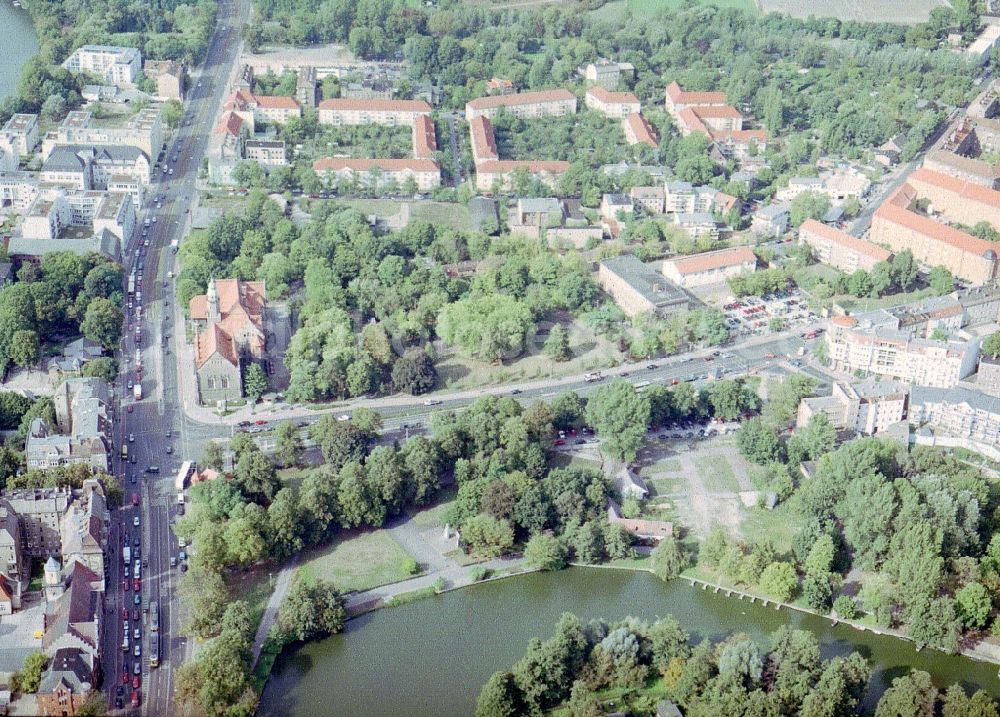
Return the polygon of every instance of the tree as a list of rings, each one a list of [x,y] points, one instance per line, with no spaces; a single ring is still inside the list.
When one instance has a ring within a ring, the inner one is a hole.
[[[57,94],[53,94],[48,96],[42,105],[41,112],[44,118],[51,122],[57,122],[63,119],[67,113],[67,104],[66,99],[61,95]]]
[[[572,391],[566,391],[559,394],[551,403],[553,428],[561,430],[568,430],[579,425],[585,415],[586,403],[579,395]]]
[[[807,191],[801,193],[794,198],[790,206],[790,220],[793,227],[798,227],[807,219],[811,218],[817,220],[821,219],[830,209],[830,200],[827,195],[815,192]]]
[[[418,395],[430,391],[436,383],[437,377],[436,370],[431,359],[423,349],[417,348],[411,348],[395,361],[392,368],[392,382],[397,391],[405,391],[413,395]]]
[[[650,404],[648,399],[637,392],[632,384],[623,379],[618,379],[599,389],[589,398],[586,409],[587,421],[597,432],[602,441],[602,448],[614,457],[629,461],[633,460],[644,441],[650,415]]]
[[[526,707],[523,694],[512,673],[498,671],[493,674],[483,687],[477,699],[475,717],[518,717],[526,713]]]
[[[954,290],[954,279],[950,271],[946,267],[938,265],[932,268],[929,274],[929,285],[936,295],[942,296],[951,292]]]
[[[845,620],[852,620],[857,618],[858,614],[857,606],[854,599],[846,595],[841,595],[836,598],[833,603],[833,610],[836,615]]]
[[[92,300],[87,307],[84,319],[80,326],[81,333],[87,338],[98,343],[107,350],[111,351],[115,349],[121,337],[122,327],[124,316],[122,312],[116,305],[106,298],[99,297]]]
[[[231,598],[224,580],[218,571],[205,569],[199,566],[194,566],[181,577],[180,590],[191,609],[187,614],[188,618],[184,626],[184,633],[202,638],[207,638],[217,634],[225,607]]]
[[[583,680],[577,680],[573,682],[570,694],[570,698],[567,704],[568,710],[570,717],[602,717],[605,713],[599,701],[596,696]]]
[[[690,563],[690,558],[678,540],[672,536],[663,537],[652,552],[651,557],[654,575],[665,581],[675,579]]]
[[[537,533],[531,537],[525,547],[524,554],[524,560],[528,565],[545,570],[559,570],[565,567],[565,552],[561,540],[549,533]]]
[[[928,673],[923,671],[916,670],[908,674],[894,679],[891,686],[885,692],[880,699],[876,708],[875,717],[934,717],[938,691],[934,686]]]
[[[961,624],[956,612],[954,600],[949,597],[931,598],[923,596],[917,599],[910,612],[908,627],[908,633],[918,646],[930,646],[952,654],[957,650]]]
[[[21,367],[27,367],[37,365],[39,358],[39,338],[37,332],[32,330],[18,330],[12,335],[8,349],[8,356],[15,364]]]
[[[955,594],[955,606],[957,614],[967,629],[979,629],[985,625],[992,608],[992,599],[986,587],[980,583],[975,582],[967,584]]]
[[[982,352],[987,355],[995,359],[1000,358],[1000,332],[996,332],[985,339],[982,345]]]
[[[524,350],[528,336],[535,328],[530,308],[527,304],[507,294],[492,293],[479,296],[467,297],[446,305],[441,311],[437,320],[437,332],[444,341],[455,346],[467,355],[474,355],[486,362],[495,363],[503,359],[515,357]]]
[[[244,393],[254,404],[258,401],[268,389],[268,380],[267,375],[262,366],[256,362],[252,362],[248,366],[244,373],[243,379],[244,387]]]
[[[995,701],[983,690],[978,690],[970,699],[961,685],[956,683],[950,686],[945,693],[942,699],[941,717],[998,717],[999,713]]]
[[[514,532],[507,520],[501,520],[485,514],[479,514],[468,519],[462,526],[461,535],[464,542],[469,546],[470,550],[478,556],[492,558],[498,557],[508,551],[514,545]]]
[[[48,663],[48,659],[43,652],[32,652],[25,657],[21,670],[15,673],[11,686],[12,691],[27,694],[37,693],[40,686],[42,673]]]
[[[118,373],[118,364],[114,359],[107,357],[102,357],[90,361],[85,364],[82,369],[81,374],[86,377],[98,377],[112,384],[116,380]]]
[[[299,429],[292,420],[280,423],[276,431],[275,457],[285,467],[299,466],[304,451],[304,447],[299,433]]]
[[[286,641],[308,641],[340,632],[345,624],[346,616],[343,597],[332,583],[322,580],[307,580],[300,577],[294,580],[290,589],[278,612],[277,627],[284,636]]]
[[[780,460],[782,452],[782,447],[779,437],[773,428],[765,424],[761,417],[754,417],[743,423],[737,432],[737,446],[742,455],[761,465]]]
[[[238,460],[234,470],[235,483],[245,495],[252,499],[259,498],[270,500],[277,489],[278,484],[274,464],[268,457],[258,450],[245,451]]]
[[[789,562],[771,562],[760,575],[758,585],[761,590],[782,602],[786,602],[790,599],[798,585],[798,580],[794,566]]]
[[[833,451],[836,441],[836,430],[830,423],[825,413],[815,413],[809,420],[806,425],[796,430],[788,443],[787,449],[789,463],[796,465],[803,460],[817,460],[822,456]]]
[[[214,441],[209,441],[204,447],[201,462],[203,466],[211,468],[217,471],[221,471],[224,465],[224,454],[222,446]]]
[[[568,332],[562,324],[555,324],[552,328],[543,348],[545,355],[555,361],[566,361],[573,357],[570,349]]]
[[[348,462],[354,460],[359,461],[363,459],[366,454],[370,441],[370,437],[359,429],[354,421],[339,421],[331,415],[326,415],[310,427],[310,437],[320,446],[325,461],[334,471],[338,471]]]

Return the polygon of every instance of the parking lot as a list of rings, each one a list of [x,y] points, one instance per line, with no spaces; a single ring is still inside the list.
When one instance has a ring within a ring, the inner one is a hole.
[[[758,298],[758,297],[729,298],[723,305],[723,310],[726,317],[727,324],[731,330],[742,336],[757,336],[769,334],[773,330],[779,330],[812,322],[819,318],[808,309],[806,297],[796,290]]]

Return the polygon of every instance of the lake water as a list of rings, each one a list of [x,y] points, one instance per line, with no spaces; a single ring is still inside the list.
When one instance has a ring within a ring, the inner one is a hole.
[[[536,573],[466,588],[396,608],[380,610],[349,622],[345,633],[283,653],[278,660],[263,695],[260,713],[272,717],[312,717],[316,715],[403,717],[422,714],[448,717],[472,714],[479,689],[493,671],[509,668],[524,652],[530,637],[549,637],[562,611],[575,612],[584,622],[597,617],[614,620],[630,614],[651,620],[672,613],[692,636],[716,638],[740,630],[765,645],[768,635],[784,624],[810,631],[820,640],[825,657],[857,650],[874,666],[872,689],[865,701],[872,707],[887,684],[911,667],[931,672],[939,686],[959,681],[1000,696],[997,666],[927,650],[918,652],[907,642],[832,624],[824,619],[788,610],[778,610],[693,588],[680,579],[666,584],[647,573],[618,570],[572,568],[558,573]]]
[[[32,56],[38,52],[39,47],[36,33],[28,15],[23,9],[12,7],[10,0],[0,0],[0,31],[3,39],[4,49],[0,55],[0,99],[14,92],[24,64]]]

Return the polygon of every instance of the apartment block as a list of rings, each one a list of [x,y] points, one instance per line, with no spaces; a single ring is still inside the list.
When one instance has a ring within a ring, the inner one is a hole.
[[[788,205],[768,205],[758,210],[753,216],[751,222],[751,231],[755,234],[762,236],[777,237],[785,233],[788,229],[790,214]]]
[[[960,387],[944,388],[913,387],[910,397],[910,423],[915,426],[930,426],[933,431],[946,433],[956,437],[994,446],[1000,444],[1000,398],[967,388]]]
[[[978,360],[980,340],[976,338],[937,340],[922,337],[913,330],[902,326],[900,318],[886,311],[875,311],[857,317],[837,316],[831,319],[830,328],[825,337],[828,354],[834,369],[851,372],[860,371],[919,385],[948,388],[975,371]]]
[[[980,358],[979,364],[976,376],[976,386],[983,392],[992,396],[1000,397],[1000,360],[995,359],[990,356],[983,354]]]
[[[869,379],[857,383],[834,382],[831,396],[805,398],[800,403],[797,414],[796,424],[798,428],[805,426],[814,415],[824,414],[832,426],[841,431],[850,431],[858,434],[873,435],[882,432],[908,418],[910,387],[895,380]]]
[[[659,143],[659,136],[656,130],[642,114],[638,113],[630,113],[622,121],[626,142],[630,145],[642,144],[654,149],[658,147]]]
[[[22,214],[28,209],[37,197],[39,192],[39,178],[37,172],[17,171],[0,172],[0,215],[11,214]]]
[[[311,66],[300,67],[297,73],[296,92],[296,98],[299,104],[303,107],[316,107],[318,102],[317,77],[316,67]]]
[[[62,63],[63,67],[71,72],[78,73],[84,72],[97,76],[105,82],[121,87],[131,87],[138,78],[142,70],[141,52],[137,48],[100,45],[85,45],[74,52]]]
[[[420,100],[351,99],[328,99],[319,103],[319,123],[324,124],[341,125],[348,126],[374,124],[390,126],[413,126],[418,116],[430,114],[432,108],[427,102]]]
[[[644,313],[652,313],[663,316],[687,310],[690,304],[687,295],[653,268],[631,255],[623,255],[602,260],[598,266],[598,282],[606,293],[610,295],[617,305],[627,316],[632,317]]]
[[[144,64],[144,74],[151,79],[155,80],[157,88],[156,95],[161,99],[174,99],[183,101],[185,94],[186,68],[183,63],[175,60],[146,60]]]
[[[137,180],[144,185],[148,185],[151,177],[151,166],[148,156],[139,148],[132,146],[102,145],[58,145],[48,154],[41,168],[40,177],[43,182],[69,185],[82,190],[98,189],[106,190],[111,179],[126,177]]]
[[[799,243],[810,247],[819,261],[849,275],[859,269],[870,272],[877,263],[888,261],[892,258],[892,253],[877,245],[863,240],[810,218],[803,223],[799,230]]]
[[[441,182],[440,167],[436,161],[425,159],[360,159],[327,157],[314,161],[313,168],[317,174],[329,182],[354,181],[363,186],[383,187],[391,183],[402,184],[412,177],[420,191],[428,191],[440,186]]]
[[[683,230],[690,238],[695,239],[708,236],[713,239],[717,239],[719,235],[719,228],[714,216],[710,213],[706,212],[682,212],[671,215],[674,224]]]
[[[621,84],[623,77],[633,78],[635,74],[634,64],[617,62],[602,58],[595,62],[578,69],[578,73],[588,82],[608,90],[614,90]]]
[[[513,180],[518,172],[523,172],[531,179],[536,180],[551,188],[555,188],[560,177],[569,170],[570,164],[564,161],[530,160],[489,160],[476,165],[476,186],[479,191],[490,192],[499,187],[501,191],[508,191],[512,186]]]
[[[244,145],[244,153],[245,159],[255,161],[264,166],[270,167],[283,166],[287,165],[286,150],[284,141],[278,140],[247,140]]]
[[[921,167],[934,171],[946,174],[987,188],[996,189],[1000,188],[1000,166],[975,157],[964,156],[944,149],[937,149],[929,152],[925,157]]]
[[[6,503],[11,511],[18,516],[25,555],[29,557],[46,557],[61,554],[61,523],[73,498],[70,488],[42,488],[40,489],[17,489],[4,492],[1,497]]]
[[[939,215],[947,221],[971,226],[981,222],[985,222],[996,228],[1000,228],[1000,192],[983,186],[924,168],[918,168],[907,178],[907,182],[917,193],[919,197],[930,202],[929,211],[935,215]]]
[[[230,111],[242,116],[251,115],[255,123],[262,122],[281,124],[286,123],[289,119],[302,117],[302,110],[300,104],[295,98],[284,96],[272,96],[256,95],[248,91],[240,89],[231,95],[223,105],[223,112]]]
[[[557,89],[545,91],[528,92],[505,95],[496,95],[477,98],[467,103],[465,112],[466,120],[471,122],[474,117],[481,116],[492,119],[501,108],[518,118],[525,119],[573,114],[577,111],[577,99],[573,93],[564,89]]]
[[[757,271],[757,257],[749,247],[741,246],[672,259],[664,262],[662,269],[663,275],[672,282],[685,288],[691,288],[723,282],[733,277]]]
[[[437,153],[436,134],[436,130],[433,121],[429,115],[418,115],[414,121],[412,134],[413,156],[418,159],[433,159]]]
[[[585,95],[585,105],[589,108],[599,112],[612,119],[625,119],[631,114],[637,114],[641,112],[641,104],[636,96],[630,92],[612,92],[601,86],[595,86],[588,89]]]
[[[0,147],[10,152],[16,157],[23,157],[32,154],[39,141],[39,129],[38,116],[34,114],[13,114],[0,131]]]
[[[629,194],[635,206],[650,214],[663,214],[665,211],[665,205],[666,193],[663,185],[649,186],[633,187],[629,190]]]
[[[44,135],[42,143],[42,154],[45,159],[57,145],[119,145],[137,147],[149,157],[158,157],[163,144],[162,125],[159,108],[146,108],[121,125],[95,125],[92,114],[86,111],[71,111],[57,129]]]
[[[889,246],[895,253],[909,248],[917,261],[926,266],[944,265],[955,277],[972,283],[981,284],[994,278],[997,270],[997,255],[993,243],[979,238],[940,222],[917,210],[917,200],[921,198],[914,186],[907,182],[897,189],[876,211],[873,218],[870,233],[871,241]]]
[[[96,191],[81,191],[49,189],[41,191],[24,215],[20,227],[20,239],[44,242],[36,245],[51,247],[47,251],[59,251],[59,246],[70,246],[61,242],[51,243],[61,238],[70,227],[88,227],[98,236],[107,230],[120,242],[124,242],[134,231],[136,220],[135,206],[128,195]]]

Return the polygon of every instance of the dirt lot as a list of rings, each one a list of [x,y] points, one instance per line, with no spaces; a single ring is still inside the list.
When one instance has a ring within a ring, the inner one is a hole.
[[[926,21],[934,8],[947,5],[946,0],[829,0],[823,3],[817,3],[812,0],[758,0],[763,12],[779,12],[788,14],[794,17],[805,18],[811,15],[836,17],[841,20],[849,20],[913,24]]]

